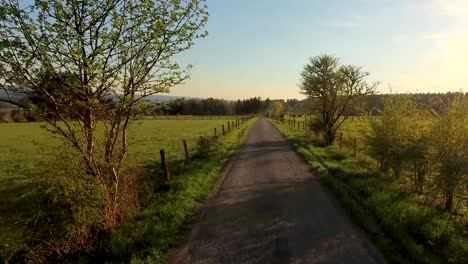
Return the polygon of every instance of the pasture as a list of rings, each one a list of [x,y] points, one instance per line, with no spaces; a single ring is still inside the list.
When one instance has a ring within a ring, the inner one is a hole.
[[[337,142],[339,139],[339,134],[342,133],[343,140],[351,141],[356,137],[358,144],[364,140],[365,133],[369,131],[370,127],[369,126],[368,118],[376,118],[372,117],[351,116],[345,121],[343,123],[340,127],[337,134]],[[311,116],[303,115],[299,117],[295,117],[286,115],[284,120],[296,120],[296,124],[299,128],[303,126],[302,122],[307,122],[311,120]],[[298,126],[297,122],[301,122]]]
[[[60,154],[62,143],[60,139],[41,128],[42,123],[17,123],[13,124],[0,124],[0,194],[1,198],[0,203],[0,254],[5,248],[8,253],[23,249],[26,220],[30,219],[33,212],[36,187],[40,178],[53,173],[54,168],[50,168],[51,161]],[[193,152],[196,147],[196,141],[202,136],[212,138],[215,126],[220,134],[222,123],[227,127],[228,120],[232,122],[235,119],[231,117],[226,119],[182,120],[154,120],[148,119],[136,122],[130,131],[130,150],[127,157],[129,166],[141,168],[154,165],[160,162],[159,149],[165,149],[168,161],[182,160],[184,156],[183,140],[187,141],[189,152]],[[59,162],[68,162],[64,160]]]

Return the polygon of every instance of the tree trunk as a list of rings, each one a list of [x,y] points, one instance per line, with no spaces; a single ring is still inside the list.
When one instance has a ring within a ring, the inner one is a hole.
[[[424,173],[420,172],[416,172],[415,185],[415,192],[418,194],[422,194],[423,192],[424,177]]]
[[[415,192],[418,194],[422,194],[423,192],[423,188],[426,171],[425,164],[418,164],[418,161],[415,165]]]
[[[450,192],[446,194],[445,200],[444,209],[445,210],[449,212],[452,210],[453,206],[453,193],[451,190]]]
[[[94,150],[95,146],[94,137],[95,124],[94,115],[92,109],[88,108],[85,113],[84,127],[87,146],[86,152],[87,160],[87,172],[91,175],[96,175],[96,173],[94,163]]]
[[[325,134],[325,141],[326,145],[332,145],[335,140],[336,136],[336,134],[334,130],[330,128],[327,128],[327,130]]]

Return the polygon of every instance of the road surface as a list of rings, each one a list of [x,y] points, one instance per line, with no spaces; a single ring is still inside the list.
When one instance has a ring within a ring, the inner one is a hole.
[[[185,244],[172,259],[172,263],[357,263],[385,263],[384,259],[360,228],[352,222],[340,206],[310,170],[309,166],[302,160],[281,135],[266,119],[260,118],[254,125],[244,145],[230,167],[218,192],[207,204],[203,214],[190,233]]]

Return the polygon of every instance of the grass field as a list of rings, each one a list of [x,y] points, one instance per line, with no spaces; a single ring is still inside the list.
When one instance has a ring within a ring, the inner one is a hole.
[[[14,252],[23,249],[23,239],[27,233],[25,221],[32,216],[36,189],[38,180],[45,175],[53,173],[53,169],[46,166],[60,152],[61,140],[40,128],[41,123],[19,123],[17,124],[0,124],[0,198],[0,248],[0,252]],[[197,139],[201,136],[213,136],[215,126],[218,130],[219,135],[223,123],[227,128],[227,120],[219,119],[217,120],[144,120],[135,124],[130,130],[131,146],[128,156],[129,166],[142,167],[153,166],[160,161],[159,150],[165,148],[169,161],[182,160],[184,156],[182,140],[186,140],[190,152],[194,151]]]

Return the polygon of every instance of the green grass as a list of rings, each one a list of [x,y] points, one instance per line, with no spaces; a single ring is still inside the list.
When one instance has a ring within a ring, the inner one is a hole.
[[[185,234],[184,230],[190,228],[190,222],[196,214],[197,210],[203,201],[212,194],[221,177],[225,164],[237,151],[256,119],[251,119],[215,143],[215,148],[209,157],[200,161],[196,158],[191,161],[188,166],[177,172],[166,186],[164,191],[158,192],[156,197],[150,206],[113,234],[110,240],[96,256],[85,256],[81,259],[86,262],[106,261],[119,263],[123,262],[140,263],[167,263],[170,251],[179,245]]]
[[[8,259],[12,253],[22,250],[27,236],[26,221],[32,217],[38,182],[45,175],[53,173],[53,168],[49,168],[50,160],[55,158],[62,141],[40,128],[41,123],[19,123],[17,124],[0,124],[0,198],[0,249],[0,259]],[[154,167],[160,162],[159,149],[165,149],[170,162],[175,163],[184,158],[184,154],[182,140],[187,140],[189,151],[193,154],[199,136],[213,136],[215,126],[220,134],[222,124],[226,125],[227,120],[143,120],[135,124],[130,130],[131,144],[128,159],[129,167]],[[227,138],[233,137],[231,133]]]
[[[351,216],[370,236],[390,263],[468,263],[468,239],[467,222],[465,218],[452,215],[438,210],[425,204],[423,197],[409,194],[390,178],[379,174],[374,165],[374,161],[364,154],[354,158],[348,149],[340,149],[336,146],[324,147],[316,147],[310,138],[305,136],[303,130],[295,129],[276,121],[271,122],[278,128],[321,177],[322,180],[338,199]],[[353,128],[351,122],[341,129],[358,130],[361,128]]]
[[[24,247],[24,234],[28,233],[25,229],[25,221],[32,216],[37,178],[48,172],[47,164],[49,159],[54,155],[54,150],[50,147],[60,142],[54,139],[47,133],[41,129],[39,124],[27,123],[20,124],[0,124],[0,198],[0,240],[0,259],[9,257],[14,252],[20,250]]]
[[[130,152],[128,156],[130,163],[136,165],[145,165],[160,161],[159,152],[160,149],[165,149],[168,160],[175,160],[184,158],[184,152],[182,140],[186,140],[188,145],[189,152],[193,152],[196,147],[196,143],[200,136],[211,137],[214,135],[214,129],[216,126],[218,136],[221,135],[221,127],[223,123],[227,131],[227,120],[145,120],[135,124],[131,129],[132,137],[132,144]]]

